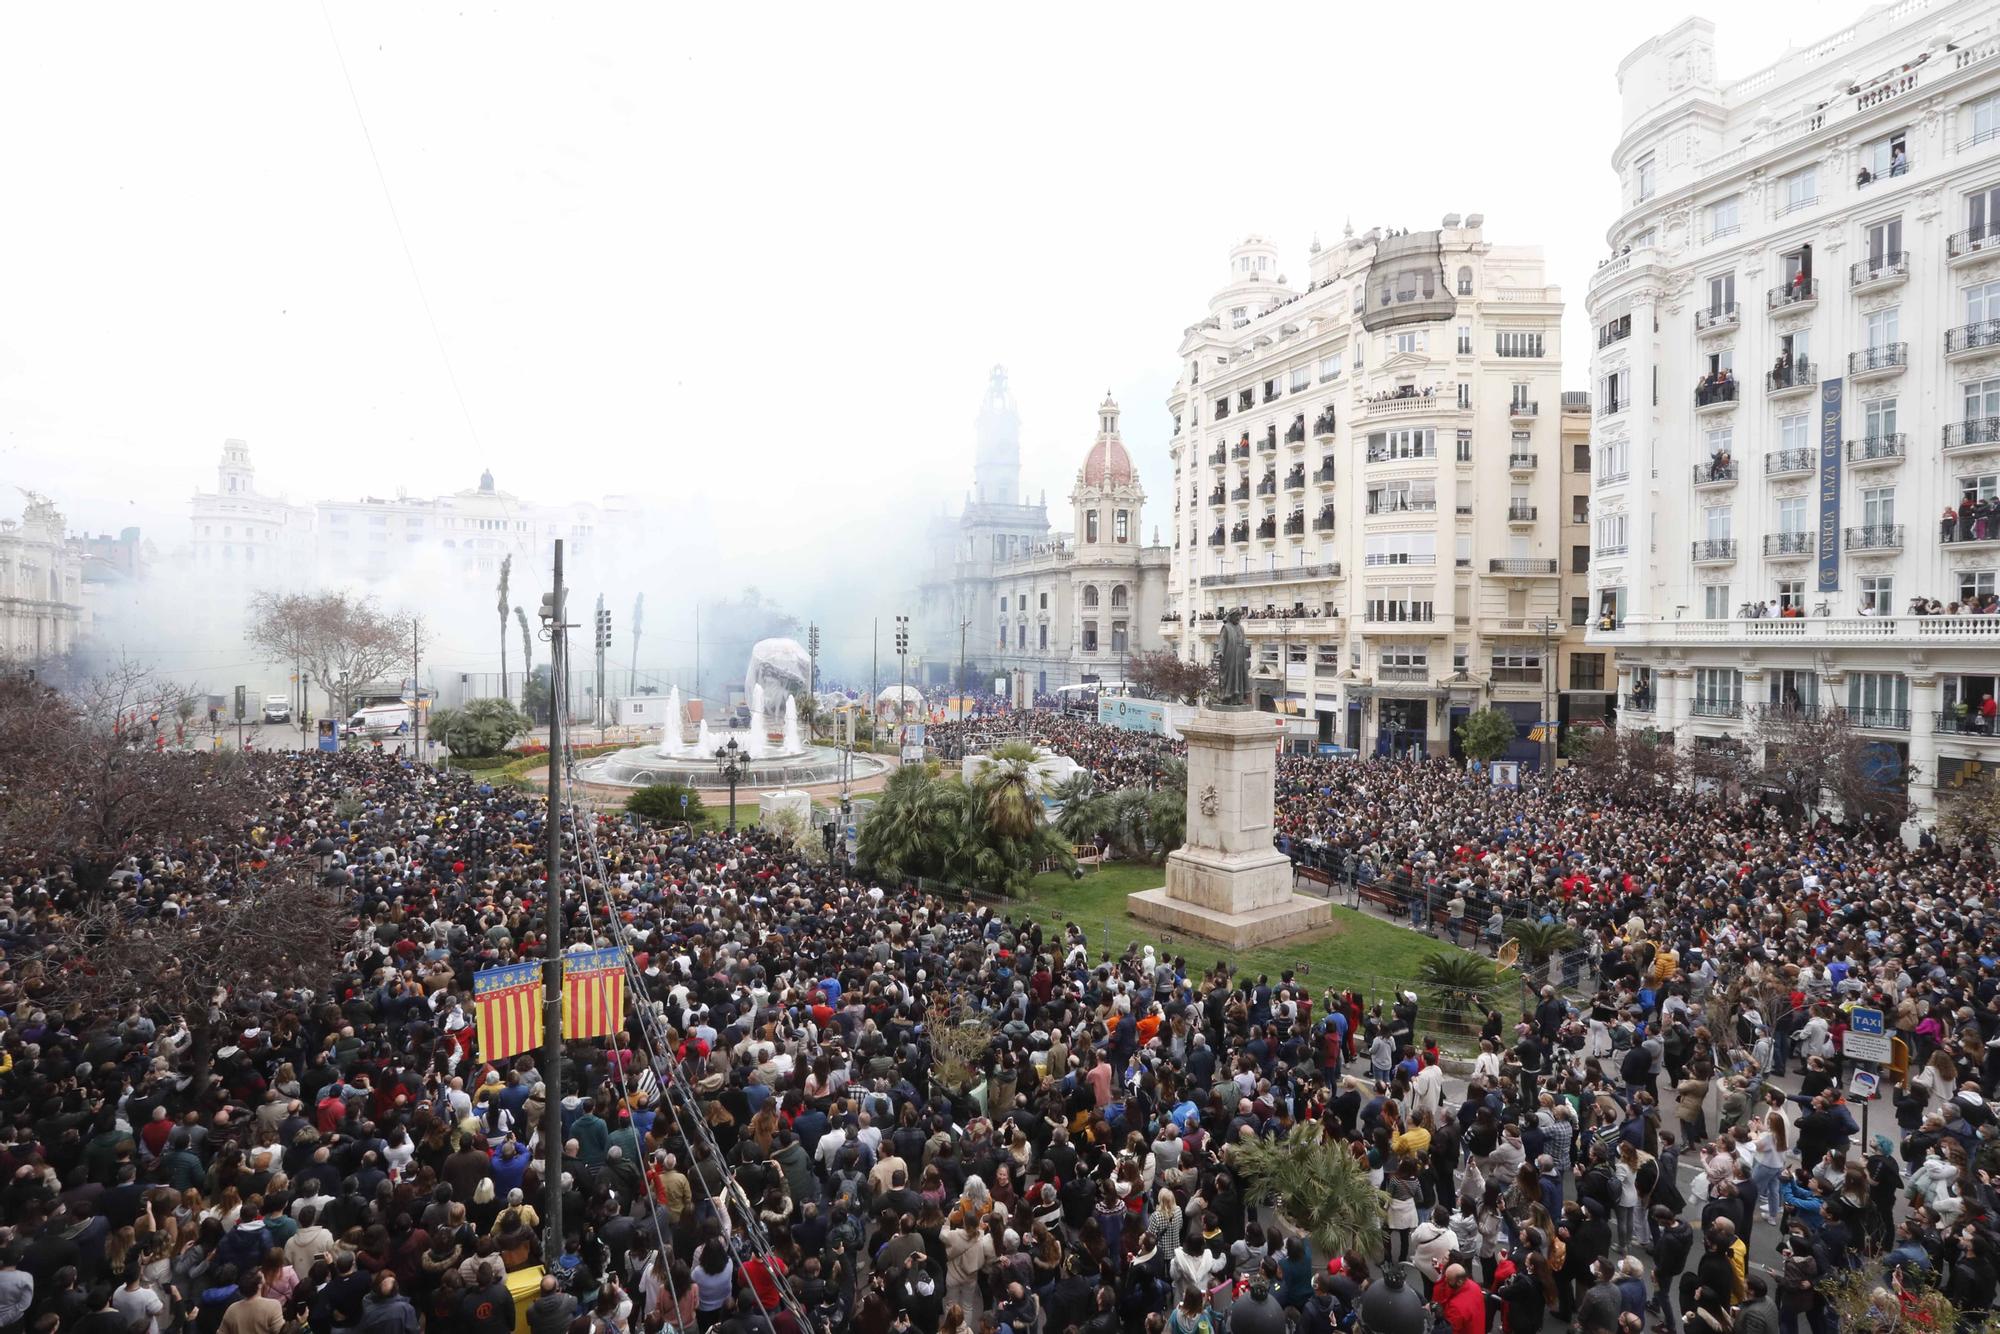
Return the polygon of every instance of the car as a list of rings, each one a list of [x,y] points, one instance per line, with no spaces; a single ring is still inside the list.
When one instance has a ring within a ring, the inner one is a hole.
[[[262,709],[262,721],[272,723],[287,723],[291,721],[292,707],[289,697],[281,694],[269,694],[264,697]]]

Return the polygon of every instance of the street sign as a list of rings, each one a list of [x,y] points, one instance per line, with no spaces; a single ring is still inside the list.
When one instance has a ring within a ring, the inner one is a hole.
[[[1892,1058],[1892,1039],[1879,1033],[1864,1033],[1850,1027],[1843,1036],[1842,1053],[1847,1058],[1887,1064]]]
[[[1879,1037],[1885,1035],[1883,1012],[1878,1009],[1855,1007],[1848,1012],[1849,1026],[1852,1031],[1866,1035]]]
[[[1856,1070],[1852,1076],[1848,1091],[1850,1097],[1864,1100],[1874,1097],[1880,1078],[1873,1072],[1866,1070]]]

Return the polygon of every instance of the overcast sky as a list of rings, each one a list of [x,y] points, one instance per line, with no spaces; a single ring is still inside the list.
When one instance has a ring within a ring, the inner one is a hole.
[[[185,539],[188,493],[209,484],[225,436],[249,440],[263,487],[301,498],[452,491],[490,465],[506,490],[555,501],[626,491],[677,497],[715,520],[724,556],[780,598],[803,552],[867,545],[885,520],[959,499],[970,480],[971,424],[990,364],[1008,364],[1024,418],[1024,486],[1065,497],[1107,387],[1126,405],[1126,436],[1152,498],[1145,534],[1165,525],[1167,393],[1182,327],[1201,316],[1234,241],[1258,231],[1282,246],[1288,276],[1302,284],[1309,241],[1374,226],[1433,227],[1445,212],[1483,212],[1490,240],[1541,244],[1570,304],[1568,385],[1587,378],[1582,299],[1613,208],[1618,59],[1687,12],[1645,5],[1203,6],[407,5],[318,5],[261,3],[0,8],[0,480],[53,494],[78,529],[141,523],[166,551]],[[1856,17],[1862,4],[1734,3],[1714,11],[1723,77],[1748,72]],[[392,201],[438,328],[435,338],[391,212]]]

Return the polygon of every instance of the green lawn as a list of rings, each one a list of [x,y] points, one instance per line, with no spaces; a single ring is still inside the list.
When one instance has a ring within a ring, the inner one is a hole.
[[[1288,967],[1317,994],[1329,986],[1360,989],[1370,1001],[1391,990],[1409,988],[1424,991],[1414,980],[1420,960],[1435,952],[1457,953],[1451,945],[1346,907],[1334,906],[1334,927],[1277,944],[1231,954],[1214,943],[1161,930],[1126,916],[1126,895],[1164,884],[1164,867],[1125,863],[1109,863],[1078,881],[1059,871],[1035,878],[1025,911],[1047,923],[1074,920],[1088,932],[1093,960],[1107,946],[1116,955],[1134,940],[1185,956],[1192,971],[1203,971],[1225,956],[1239,971],[1276,977]],[[1511,972],[1493,997],[1505,1015],[1519,1006],[1519,983]]]

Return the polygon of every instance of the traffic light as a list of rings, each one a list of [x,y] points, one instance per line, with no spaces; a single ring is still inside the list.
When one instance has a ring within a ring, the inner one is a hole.
[[[610,648],[611,642],[611,612],[607,609],[601,608],[596,611],[596,631],[595,646],[600,649]]]
[[[246,686],[238,684],[234,689],[234,714],[236,721],[240,722],[244,720],[247,714],[246,699]]]

